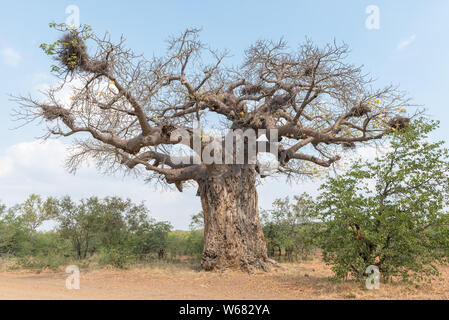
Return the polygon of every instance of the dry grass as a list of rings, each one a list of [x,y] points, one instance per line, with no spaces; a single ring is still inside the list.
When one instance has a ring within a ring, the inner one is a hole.
[[[186,264],[172,264],[160,263],[149,265],[143,265],[127,270],[118,270],[110,268],[81,270],[81,290],[66,290],[65,285],[66,274],[62,271],[54,272],[49,270],[39,273],[24,270],[0,271],[0,299],[385,299],[449,299],[449,266],[441,266],[442,278],[434,280],[431,284],[424,284],[418,288],[400,282],[381,284],[380,290],[366,290],[358,283],[348,281],[337,283],[328,279],[332,274],[329,268],[318,258],[300,263],[284,264],[288,268],[268,273],[261,272],[251,275],[239,272],[214,273],[199,271],[197,266]]]

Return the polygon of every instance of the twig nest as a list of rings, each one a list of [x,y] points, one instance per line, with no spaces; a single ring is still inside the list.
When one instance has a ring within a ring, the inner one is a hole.
[[[65,123],[69,125],[73,124],[73,119],[70,114],[69,111],[63,108],[55,106],[42,105],[41,108],[43,117],[47,120],[50,121],[55,120],[59,118]]]
[[[351,142],[346,142],[342,143],[343,148],[346,149],[354,149],[356,147],[355,143]]]
[[[313,68],[311,67],[306,67],[304,71],[304,76],[309,77],[307,76],[311,76],[313,72]]]
[[[167,136],[169,137],[172,132],[176,129],[176,127],[170,124],[164,124],[162,127],[161,131],[163,135]]]
[[[73,72],[77,67],[82,69],[86,67],[89,61],[89,58],[86,50],[87,48],[84,42],[80,36],[73,33],[69,33],[60,38],[61,48],[58,54],[61,64],[65,66],[69,71]]]
[[[406,117],[397,116],[389,120],[388,124],[391,129],[399,130],[405,128],[409,124],[410,120],[410,119]]]
[[[106,61],[96,60],[92,61],[89,61],[83,69],[86,71],[94,73],[100,73],[106,71],[107,71],[108,65]]]
[[[241,93],[243,95],[251,95],[256,94],[261,92],[263,88],[262,85],[258,84],[254,85],[246,85],[246,86],[242,88]]]
[[[80,36],[75,33],[68,33],[62,37],[60,41],[61,45],[61,49],[58,53],[58,58],[63,66],[70,72],[73,72],[77,69],[88,72],[95,73],[99,73],[103,72],[107,70],[108,65],[106,61],[98,60],[94,60],[90,59],[87,53],[87,47],[83,40]]]
[[[270,109],[271,108],[284,105],[289,101],[291,97],[289,94],[285,93],[284,94],[273,96],[269,104]]]
[[[364,104],[361,104],[352,108],[351,108],[348,114],[353,117],[362,117],[362,116],[367,114],[371,111],[370,107]]]

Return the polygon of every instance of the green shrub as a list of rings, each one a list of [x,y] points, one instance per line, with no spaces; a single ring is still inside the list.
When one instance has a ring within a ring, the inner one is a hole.
[[[186,238],[186,242],[187,254],[189,255],[196,256],[196,257],[201,255],[203,250],[204,244],[204,231],[202,230],[193,230],[188,233],[188,234]]]
[[[306,258],[310,253],[313,248],[313,223],[310,216],[313,214],[315,205],[311,197],[304,193],[299,196],[294,197],[295,202],[291,202],[289,198],[281,199],[276,199],[273,203],[273,210],[262,211],[261,215],[264,235],[267,246],[268,255],[279,260],[283,257],[289,261],[293,261]]]
[[[325,261],[330,264],[337,278],[344,278],[349,274],[358,279],[364,279],[366,268],[371,265],[378,266],[382,279],[388,279],[397,276],[405,280],[420,280],[432,275],[438,274],[437,263],[445,262],[449,246],[449,216],[446,212],[448,206],[449,174],[448,151],[442,147],[443,142],[431,143],[427,140],[427,134],[438,124],[420,119],[414,121],[408,128],[393,134],[390,151],[372,162],[356,163],[344,174],[334,178],[330,177],[322,187],[322,192],[318,199],[317,213],[324,225],[318,237]]]
[[[117,248],[103,248],[99,251],[98,258],[98,262],[102,267],[107,265],[122,269],[127,268],[130,263],[135,262],[135,257],[131,255],[123,249]]]
[[[167,251],[171,258],[174,259],[179,256],[192,256],[196,262],[198,257],[202,254],[204,243],[204,230],[196,230],[186,231],[176,230],[178,231],[173,231],[168,234],[167,243]]]
[[[45,269],[57,270],[62,267],[72,264],[72,260],[59,254],[53,254],[51,255],[25,256],[17,258],[17,265],[22,268],[35,270],[39,271]]]

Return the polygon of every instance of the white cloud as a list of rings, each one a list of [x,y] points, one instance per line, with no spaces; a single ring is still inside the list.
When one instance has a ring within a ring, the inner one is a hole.
[[[15,50],[12,48],[4,48],[0,50],[0,56],[3,62],[4,63],[9,66],[14,67],[15,67],[19,64],[22,59],[21,55]]]
[[[416,40],[416,36],[415,34],[405,39],[401,40],[397,46],[397,49],[400,50],[401,50],[410,45]]]

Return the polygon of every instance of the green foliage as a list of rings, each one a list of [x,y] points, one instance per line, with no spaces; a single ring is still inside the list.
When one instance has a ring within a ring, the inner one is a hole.
[[[51,253],[49,254],[27,255],[19,257],[17,261],[18,265],[22,268],[31,269],[39,271],[45,269],[49,269],[56,270],[62,266],[66,266],[71,264],[73,262],[70,258],[59,253]]]
[[[121,269],[126,268],[128,264],[134,261],[134,256],[129,256],[129,253],[123,248],[101,248],[99,251],[99,257],[98,261],[100,265],[109,265]]]
[[[196,259],[200,257],[202,253],[204,245],[204,215],[201,210],[199,213],[192,215],[191,220],[190,227],[190,231],[173,231],[168,234],[167,245],[167,251],[172,259],[181,256],[190,256]]]
[[[55,213],[54,208],[54,200],[50,198],[44,201],[40,196],[32,194],[24,203],[15,206],[7,210],[5,206],[0,207],[0,255],[13,254],[21,256],[29,254],[33,254],[38,251],[42,240],[39,236],[37,230],[44,222],[53,218]]]
[[[171,231],[172,227],[169,222],[159,222],[153,223],[145,221],[139,228],[138,230],[130,234],[130,238],[128,242],[128,246],[133,248],[132,252],[140,257],[154,253],[156,253],[159,259],[164,258],[167,249],[168,241],[168,233]]]
[[[196,256],[200,256],[202,253],[204,245],[204,231],[202,230],[193,230],[188,233],[188,234],[186,238],[186,253],[189,255]]]
[[[289,198],[275,200],[273,204],[274,209],[267,211],[263,211],[261,215],[264,235],[267,245],[268,254],[272,257],[276,257],[280,259],[284,253],[289,261],[297,260],[299,257],[304,258],[309,254],[313,246],[313,223],[311,219],[311,215],[314,211],[314,203],[310,196],[305,193],[294,197],[294,202],[292,203]]]
[[[204,215],[203,211],[200,211],[200,212],[191,216],[191,222],[189,226],[190,228],[190,230],[200,230],[204,229]]]
[[[0,255],[11,254],[18,251],[18,246],[19,240],[24,237],[22,236],[24,232],[23,228],[17,222],[15,215],[10,211],[6,214],[6,207],[1,205],[0,210],[0,218],[1,216],[0,225]]]
[[[129,199],[125,200],[117,197],[108,197],[101,199],[94,197],[75,202],[69,197],[58,199],[49,198],[44,201],[38,195],[31,195],[26,201],[7,210],[5,206],[0,206],[0,256],[16,257],[19,265],[23,267],[36,269],[49,268],[55,268],[64,263],[78,259],[78,264],[96,254],[101,265],[109,264],[115,267],[123,268],[128,264],[135,261],[145,259],[153,255],[164,259],[168,244],[168,234],[172,227],[168,222],[156,222],[148,216],[148,209],[142,204],[133,204]],[[50,219],[57,224],[55,230],[43,232],[38,230],[41,225]]]
[[[83,200],[77,206],[71,199],[67,197],[58,202],[58,212],[59,230],[62,237],[71,241],[74,250],[78,258],[84,258],[102,248],[106,250],[103,254],[111,257],[112,262],[117,254],[134,255],[140,257],[154,253],[158,254],[160,258],[164,257],[167,244],[168,233],[172,227],[168,222],[155,222],[149,218],[147,209],[143,204],[135,205],[129,199],[125,200],[115,197],[108,197],[101,200],[95,197]]]
[[[204,235],[203,230],[192,230],[190,231],[174,231],[169,233],[168,238],[168,242],[167,251],[172,259],[173,259],[179,256],[191,256],[197,258],[202,254],[204,243]]]
[[[167,222],[157,222],[150,218],[148,210],[143,204],[134,204],[129,199],[125,200],[117,197],[107,197],[103,199],[93,197],[76,202],[67,196],[60,199],[49,198],[45,200],[36,195],[31,195],[26,201],[7,210],[6,206],[0,205],[0,256],[7,257],[15,257],[18,265],[22,267],[36,269],[50,268],[54,269],[63,264],[67,264],[77,258],[77,265],[93,257],[101,265],[109,265],[119,268],[125,268],[131,263],[136,263],[143,260],[147,261],[154,258],[160,259],[167,259],[167,252],[173,258],[182,255],[198,256],[202,252],[203,240],[202,230],[195,230],[191,232],[171,232],[172,226]],[[47,220],[53,220],[56,224],[54,231],[39,232],[39,227]]]
[[[405,280],[418,280],[437,273],[436,264],[445,261],[449,247],[449,218],[445,211],[448,204],[448,151],[442,146],[444,142],[430,143],[426,136],[437,126],[437,122],[426,122],[423,118],[415,121],[407,128],[394,133],[391,140],[391,150],[383,156],[376,159],[372,162],[356,163],[343,175],[336,177],[329,177],[322,187],[322,194],[318,197],[317,215],[324,224],[324,229],[317,234],[325,262],[331,264],[337,278],[344,278],[349,275],[359,279],[367,276],[363,274],[369,265],[378,266],[383,280],[398,276]]]
[[[55,200],[51,198],[47,198],[45,202],[40,196],[35,194],[31,194],[27,200],[23,203],[16,207],[16,211],[19,215],[21,224],[25,226],[24,227],[33,232],[37,230],[41,226],[43,222],[50,220],[56,217],[56,213]]]
[[[100,241],[98,233],[102,227],[100,218],[102,206],[97,198],[90,198],[86,200],[82,200],[80,204],[76,204],[71,198],[67,196],[57,202],[57,212],[58,210],[57,220],[59,224],[58,230],[62,238],[66,239],[72,243],[73,249],[78,259],[86,258],[91,251],[95,248],[95,241]]]
[[[181,239],[182,243],[181,246],[183,254],[195,257],[199,257],[202,253],[204,245],[204,214],[202,210],[200,212],[191,216],[190,231],[184,233]]]
[[[173,231],[168,234],[167,245],[167,251],[171,259],[174,259],[179,256],[186,255],[187,250],[186,241],[187,236],[189,233],[189,231],[185,231],[178,230],[174,231]]]

